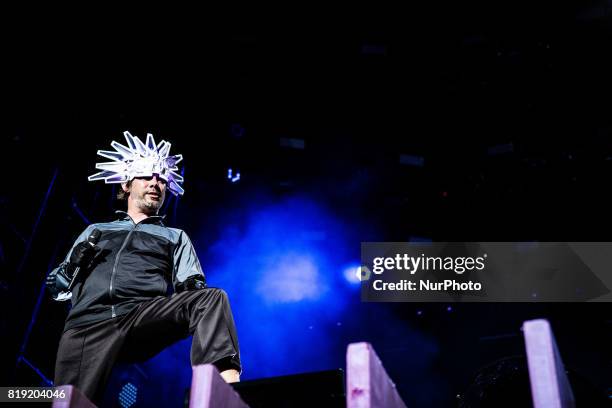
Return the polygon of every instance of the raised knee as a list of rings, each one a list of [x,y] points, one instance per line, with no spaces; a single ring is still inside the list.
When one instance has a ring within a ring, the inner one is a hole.
[[[228,299],[228,296],[226,291],[220,288],[210,288],[213,289],[215,295],[218,296],[223,299],[226,300]]]
[[[228,296],[225,290],[218,288],[210,287],[199,291],[201,295],[200,298],[203,301],[210,300],[214,300],[212,301],[218,300],[224,302],[228,302]]]

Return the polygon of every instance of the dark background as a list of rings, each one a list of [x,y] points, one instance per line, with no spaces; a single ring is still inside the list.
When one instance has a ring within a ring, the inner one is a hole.
[[[225,207],[236,206],[260,192],[280,198],[294,194],[310,194],[344,219],[369,226],[355,231],[354,240],[404,241],[418,237],[439,241],[609,241],[612,161],[612,82],[610,2],[601,1],[539,2],[500,2],[408,4],[405,8],[366,7],[337,10],[244,10],[222,13],[154,10],[163,16],[109,9],[61,22],[46,15],[19,14],[19,23],[2,29],[3,116],[0,144],[5,186],[0,192],[0,282],[3,384],[38,385],[39,377],[25,364],[15,364],[46,273],[63,255],[86,221],[104,221],[119,204],[113,201],[111,187],[85,181],[94,172],[95,150],[104,149],[126,129],[142,137],[148,132],[173,142],[173,151],[185,154],[185,198],[168,203],[170,223],[191,232],[211,224]],[[611,386],[611,321],[609,304],[550,304],[456,305],[450,314],[443,305],[356,305],[366,318],[359,335],[373,343],[406,400],[421,405],[427,399],[411,388],[410,362],[401,359],[403,343],[394,336],[394,328],[380,330],[376,316],[379,308],[435,339],[441,350],[430,392],[440,380],[438,404],[452,406],[456,394],[464,393],[478,369],[500,358],[522,353],[521,321],[539,317],[551,319],[565,363],[588,385],[607,393]],[[34,319],[25,356],[46,375],[51,376],[65,310],[43,296],[40,315]],[[424,157],[424,166],[401,165],[401,154]],[[304,139],[305,149],[283,148],[280,138]],[[242,180],[230,185],[225,177],[228,167],[240,168]]]

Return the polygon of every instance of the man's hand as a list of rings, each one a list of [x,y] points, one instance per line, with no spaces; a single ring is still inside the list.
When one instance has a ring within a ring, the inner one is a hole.
[[[179,293],[184,291],[188,291],[202,289],[206,289],[207,285],[203,276],[199,275],[193,275],[189,277],[183,282],[181,282],[176,285],[176,292]]]
[[[66,300],[70,298],[71,294],[70,289],[70,285],[75,277],[75,273],[80,269],[85,269],[89,267],[96,255],[100,252],[100,248],[94,244],[98,242],[100,235],[100,230],[94,229],[88,239],[75,245],[70,256],[69,262],[64,262],[47,276],[45,284],[55,300]]]
[[[87,241],[83,241],[75,246],[71,254],[70,259],[70,263],[75,266],[83,268],[87,267],[91,262],[100,249],[100,248]]]
[[[70,266],[66,263],[64,263],[47,275],[46,282],[47,287],[54,297],[61,291],[66,291],[72,279],[72,275],[70,272]]]

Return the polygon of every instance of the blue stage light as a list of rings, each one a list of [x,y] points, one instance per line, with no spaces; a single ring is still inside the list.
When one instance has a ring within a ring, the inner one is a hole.
[[[132,406],[136,403],[137,399],[137,394],[138,390],[134,385],[130,383],[126,383],[122,388],[118,395],[119,403],[122,408],[128,408]]]
[[[361,274],[361,265],[356,263],[348,266],[344,269],[343,274],[343,275],[347,282],[351,283],[352,284],[359,284],[361,280],[360,278]]]

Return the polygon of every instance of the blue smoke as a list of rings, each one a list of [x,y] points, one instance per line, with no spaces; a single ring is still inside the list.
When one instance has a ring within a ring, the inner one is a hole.
[[[349,298],[344,293],[348,288],[344,279],[342,265],[346,264],[352,249],[359,248],[359,244],[348,240],[342,224],[324,208],[307,197],[294,197],[270,204],[255,204],[231,215],[233,220],[225,224],[219,240],[211,247],[203,258],[207,260],[208,280],[210,286],[222,287],[228,292],[239,334],[245,379],[319,370],[338,367],[337,357],[333,353],[329,329],[338,325]]]

